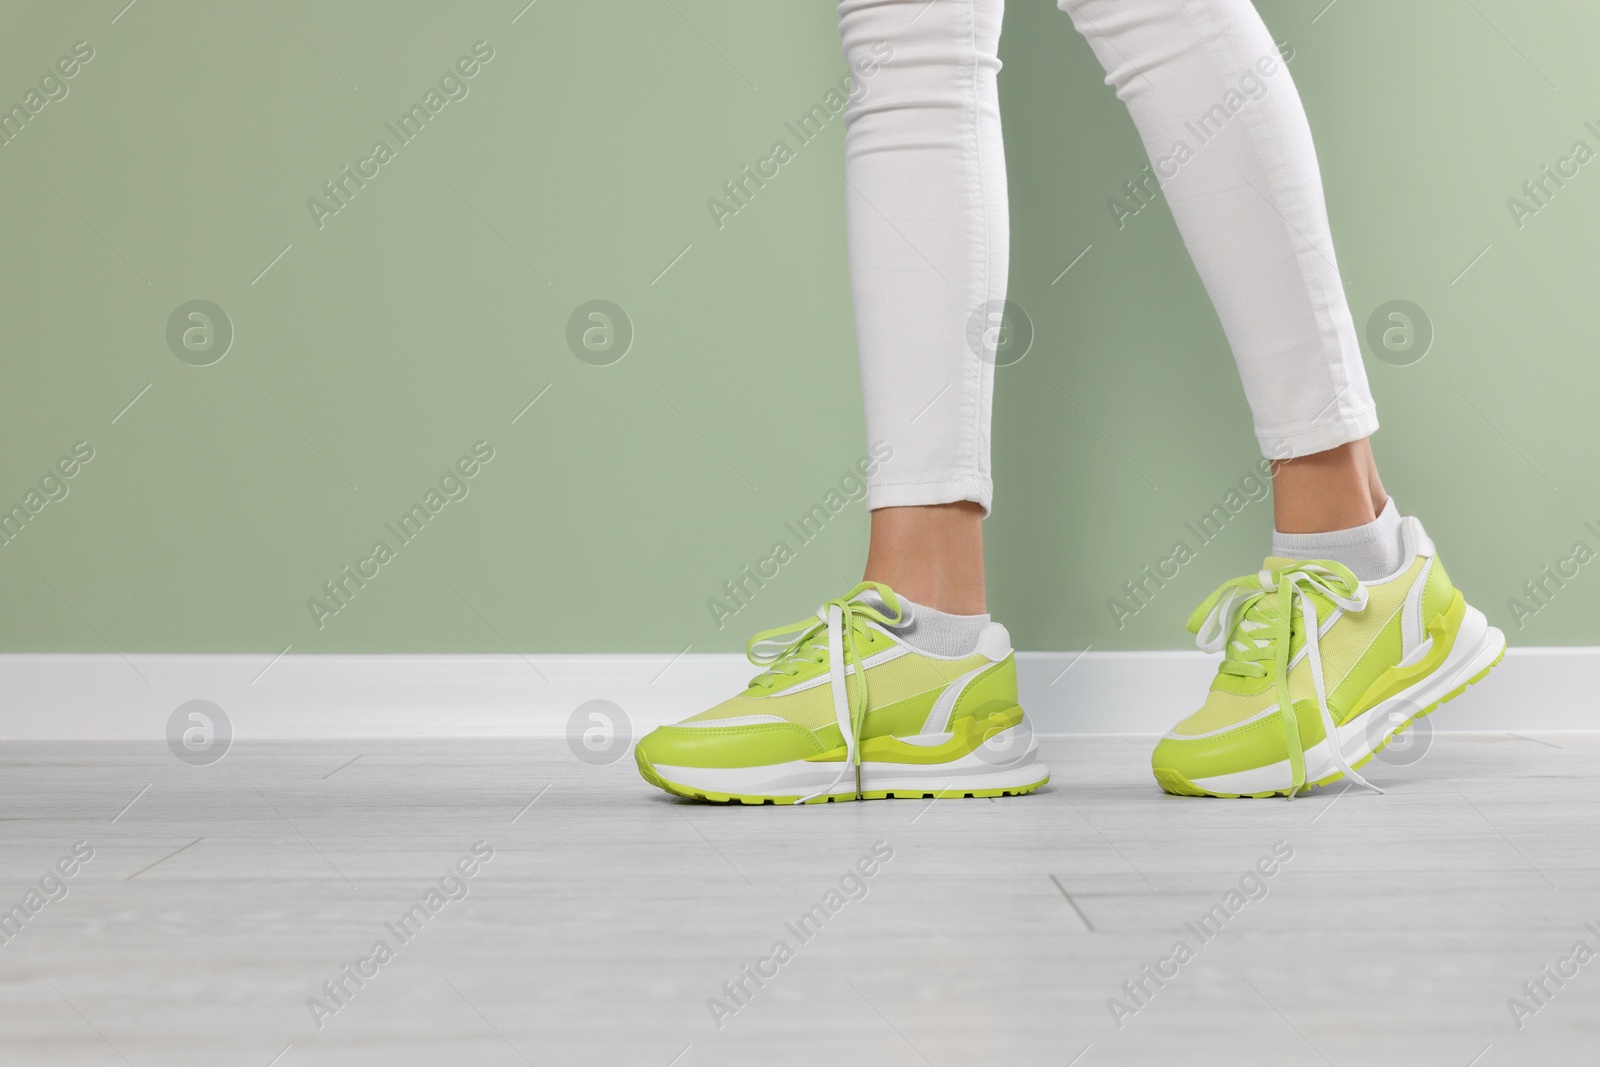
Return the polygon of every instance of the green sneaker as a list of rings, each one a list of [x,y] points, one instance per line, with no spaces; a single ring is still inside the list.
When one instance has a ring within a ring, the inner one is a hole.
[[[1290,796],[1344,777],[1373,789],[1356,771],[1411,724],[1486,675],[1505,653],[1505,637],[1452,586],[1419,520],[1403,519],[1407,563],[1397,574],[1366,584],[1337,562],[1267,558],[1260,573],[1226,582],[1193,613],[1187,625],[1204,651],[1226,653],[1203,706],[1163,737],[1152,754],[1153,773],[1164,790],[1172,794],[1238,797]]]
[[[1036,761],[1037,743],[1018,703],[1014,654],[1005,627],[991,623],[974,652],[950,658],[926,654],[901,641],[891,628],[907,620],[904,605],[888,586],[866,581],[802,622],[757,634],[746,649],[751,661],[766,668],[738,695],[679,724],[655,729],[637,744],[635,754],[643,778],[670,793],[712,801],[758,804],[922,797],[991,797],[1031,792],[1048,782],[1049,770]]]

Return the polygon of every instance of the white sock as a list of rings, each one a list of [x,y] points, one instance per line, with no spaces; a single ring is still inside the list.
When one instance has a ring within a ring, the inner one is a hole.
[[[1401,516],[1391,496],[1380,515],[1371,523],[1344,530],[1306,534],[1273,532],[1272,549],[1274,555],[1294,559],[1328,559],[1346,565],[1363,583],[1391,576],[1405,563]]]
[[[919,651],[936,656],[962,656],[971,654],[976,650],[991,621],[990,614],[963,615],[951,614],[912,602],[902,597],[901,602],[909,618],[907,622],[893,628],[897,637]]]
[[[898,638],[916,650],[931,655],[951,657],[968,655],[976,651],[991,621],[989,614],[960,615],[943,612],[914,602],[897,594],[904,618],[902,623],[890,628]],[[872,591],[861,594],[860,599],[884,609],[883,601]]]

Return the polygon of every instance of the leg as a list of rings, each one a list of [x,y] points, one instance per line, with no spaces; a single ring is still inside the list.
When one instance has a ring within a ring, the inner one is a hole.
[[[1384,510],[1388,500],[1378,475],[1369,440],[1361,439],[1335,448],[1276,463],[1273,476],[1275,528],[1279,533],[1293,534],[1344,530],[1373,523]]]
[[[983,509],[976,503],[964,501],[950,504],[882,508],[872,512],[871,538],[864,580],[885,583],[913,601],[955,615],[974,615],[986,612],[982,542]]]
[[[1091,45],[1136,122],[1164,194],[1228,337],[1245,388],[1262,453],[1276,460],[1277,514],[1282,532],[1340,529],[1372,521],[1386,502],[1365,440],[1378,425],[1332,244],[1315,151],[1301,101],[1274,42],[1249,0],[1058,0]]]
[[[1168,732],[1152,755],[1152,771],[1168,793],[1231,796],[1290,795],[1342,778],[1363,782],[1356,768],[1382,751],[1410,723],[1482,676],[1504,651],[1504,637],[1455,590],[1418,520],[1400,517],[1385,495],[1367,439],[1378,425],[1334,256],[1314,149],[1298,95],[1270,36],[1248,0],[1058,0],[1090,42],[1134,118],[1178,225],[1230,340],[1264,454],[1275,459],[1275,533],[1272,565],[1223,585],[1189,621],[1203,649],[1223,653],[1217,678],[1200,709]]]
[[[926,606],[961,615],[984,610],[981,521],[992,501],[989,444],[994,365],[968,344],[969,320],[1005,298],[1008,257],[1007,199],[996,80],[1002,0],[844,0],[839,6],[842,46],[858,87],[847,121],[845,188],[851,273],[868,438],[892,445],[894,458],[869,480],[867,504],[874,511],[866,579],[885,582]]]
[[[865,582],[798,623],[758,634],[756,653],[768,668],[739,695],[677,726],[661,727],[640,741],[634,752],[644,778],[672,793],[707,799],[791,803],[888,797],[982,797],[1031,792],[1049,780],[1018,701],[1015,659],[1007,630],[984,614],[981,524],[990,504],[989,429],[998,310],[1004,298],[1008,255],[1005,184],[995,79],[1002,0],[843,0],[839,8],[844,51],[856,81],[846,122],[847,231],[868,436],[874,454],[888,457],[867,479],[872,539]]]

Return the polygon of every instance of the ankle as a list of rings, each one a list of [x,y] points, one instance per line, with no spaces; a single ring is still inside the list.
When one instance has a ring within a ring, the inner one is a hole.
[[[1292,559],[1323,559],[1335,561],[1349,568],[1360,581],[1371,582],[1385,579],[1397,573],[1407,562],[1404,531],[1401,516],[1392,501],[1386,501],[1384,508],[1373,522],[1356,527],[1321,533],[1288,533],[1275,530],[1272,540],[1272,555]]]
[[[892,588],[896,594],[915,603],[947,614],[961,616],[983,615],[987,612],[985,593],[981,581],[975,585],[969,582],[943,580],[942,576],[920,571],[913,571],[897,574],[891,570],[876,570],[869,565],[864,575],[863,581],[880,582]]]
[[[1381,514],[1388,501],[1373,461],[1369,443],[1364,439],[1331,449],[1276,463],[1273,477],[1274,525],[1277,532],[1289,534],[1310,534],[1350,529],[1370,524]]]
[[[872,511],[872,534],[863,580],[882,582],[914,602],[952,615],[976,615],[986,613],[982,544],[982,507],[969,501],[950,504],[886,508]]]

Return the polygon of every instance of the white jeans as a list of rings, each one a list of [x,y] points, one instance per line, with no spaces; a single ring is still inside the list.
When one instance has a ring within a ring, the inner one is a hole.
[[[844,52],[861,90],[846,114],[846,200],[849,252],[868,437],[892,445],[894,457],[868,484],[869,508],[970,500],[991,507],[990,436],[994,332],[983,333],[985,312],[1006,298],[1009,243],[1007,188],[996,79],[1003,0],[843,0],[838,7]],[[1378,424],[1335,258],[1314,147],[1298,93],[1271,37],[1249,0],[1058,0],[1093,49],[1139,129],[1158,182],[1230,341],[1264,455],[1283,459],[1324,450],[1373,434]],[[986,342],[968,343],[973,322]]]

